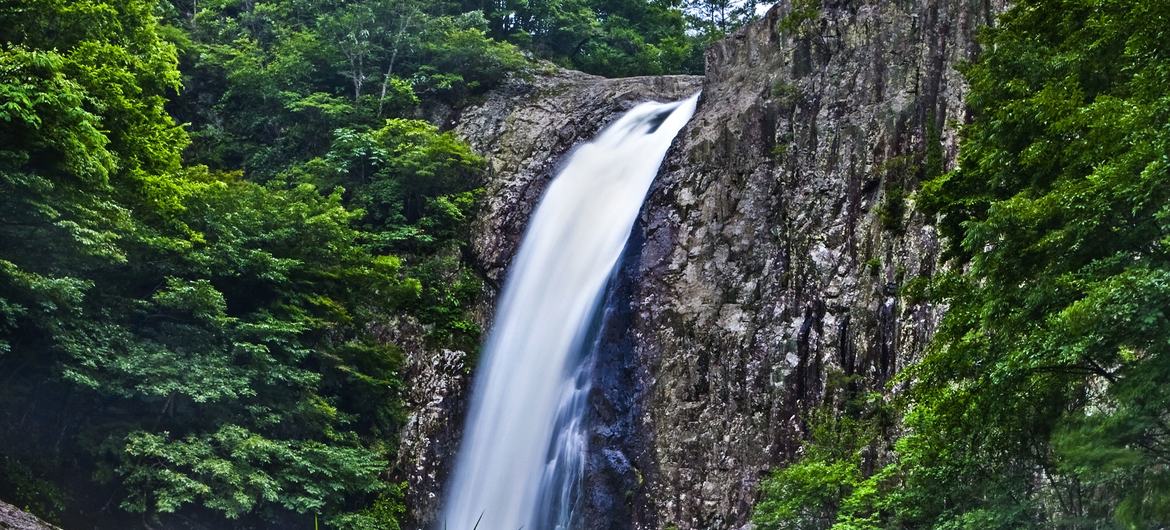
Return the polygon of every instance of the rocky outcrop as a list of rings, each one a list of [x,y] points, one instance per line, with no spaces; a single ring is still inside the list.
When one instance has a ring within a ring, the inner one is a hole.
[[[487,155],[489,164],[484,203],[472,237],[473,251],[487,278],[497,287],[502,282],[506,266],[518,246],[527,220],[546,185],[554,175],[557,163],[574,146],[593,137],[599,130],[638,103],[649,100],[670,101],[690,95],[699,89],[702,77],[694,76],[667,76],[608,79],[578,72],[561,70],[514,83],[491,93],[483,103],[464,112],[455,130],[479,152]]]
[[[642,428],[653,437],[652,449],[634,458],[647,478],[637,500],[645,527],[732,528],[747,522],[760,480],[769,468],[793,456],[804,433],[805,412],[853,386],[882,389],[893,373],[920,356],[943,311],[914,297],[916,279],[932,276],[939,266],[939,240],[928,219],[914,209],[913,192],[923,179],[952,165],[957,151],[956,125],[964,121],[964,83],[955,66],[976,56],[975,31],[992,20],[1000,2],[963,0],[866,2],[828,0],[819,5],[781,3],[761,20],[709,49],[701,108],[675,146],[644,209],[632,335],[645,389]]]
[[[793,456],[804,433],[803,413],[853,384],[882,389],[894,372],[920,356],[943,311],[914,297],[916,280],[934,274],[940,262],[940,244],[930,219],[915,211],[913,191],[924,178],[954,164],[957,147],[956,125],[964,122],[964,83],[955,66],[977,55],[976,29],[990,22],[1002,6],[999,1],[935,0],[868,2],[828,0],[813,10],[807,1],[784,2],[757,22],[709,50],[701,108],[676,144],[643,212],[641,257],[632,334],[639,338],[635,350],[647,388],[642,426],[653,435],[653,450],[636,458],[647,477],[639,502],[646,528],[734,528],[748,519],[757,488],[767,469]]]
[[[489,160],[483,207],[473,229],[473,252],[488,283],[478,313],[483,329],[488,329],[494,298],[535,203],[554,174],[558,161],[579,143],[592,137],[603,127],[636,104],[651,99],[664,101],[678,99],[699,89],[700,76],[671,76],[607,79],[576,72],[553,69],[543,74],[518,80],[488,94],[482,103],[462,112],[454,130]],[[430,528],[438,516],[442,489],[454,460],[461,432],[469,382],[468,354],[460,351],[432,351],[419,339],[426,334],[416,322],[402,321],[385,324],[381,331],[385,341],[400,345],[404,351],[405,406],[409,414],[401,435],[397,468],[409,485],[406,501],[411,528]]]
[[[468,352],[431,348],[424,342],[427,332],[421,324],[409,317],[381,325],[375,330],[383,342],[403,348],[403,405],[408,415],[399,435],[395,479],[408,482],[405,501],[410,511],[405,528],[429,529],[437,514],[443,483],[454,460],[465,410],[468,385]]]
[[[761,19],[709,49],[699,111],[679,136],[646,203],[615,289],[624,300],[604,333],[608,340],[593,405],[599,433],[592,441],[600,456],[587,485],[608,493],[587,503],[589,528],[707,528],[738,528],[748,521],[759,483],[769,469],[795,456],[805,432],[805,413],[850,391],[887,388],[893,374],[920,356],[944,309],[919,300],[915,287],[940,268],[940,242],[930,220],[914,209],[914,191],[925,178],[952,166],[957,152],[957,125],[967,120],[962,102],[965,86],[955,66],[977,55],[974,33],[1004,8],[1003,0],[811,1],[782,2]],[[493,92],[483,104],[464,113],[456,130],[490,158],[491,172],[473,249],[487,277],[498,285],[531,211],[561,155],[640,99],[676,99],[696,89],[696,78],[676,77],[607,80],[563,71]]]
[[[0,501],[0,530],[61,530],[57,527],[49,524],[32,515],[18,509],[14,506]]]

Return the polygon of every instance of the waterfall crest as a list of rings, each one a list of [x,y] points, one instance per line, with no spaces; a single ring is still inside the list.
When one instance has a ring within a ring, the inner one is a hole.
[[[479,362],[461,447],[439,525],[448,530],[530,530],[564,529],[572,525],[587,448],[583,419],[591,380],[592,360],[588,357],[604,288],[620,257],[644,199],[674,137],[693,115],[699,94],[675,103],[641,103],[573,152],[546,191],[530,221],[519,250],[510,267],[491,331]]]

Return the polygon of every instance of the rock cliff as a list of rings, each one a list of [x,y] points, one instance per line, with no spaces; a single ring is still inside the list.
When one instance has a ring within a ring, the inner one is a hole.
[[[474,228],[472,252],[488,284],[478,312],[483,329],[489,328],[493,300],[503,280],[505,270],[520,241],[526,222],[545,186],[554,175],[558,163],[575,145],[594,136],[601,128],[638,103],[652,99],[662,101],[676,100],[698,90],[702,78],[695,76],[669,76],[608,79],[571,71],[556,70],[518,81],[488,94],[482,103],[463,111],[454,129],[479,152],[487,155],[489,163],[484,202]],[[438,515],[442,489],[457,450],[469,386],[466,352],[429,350],[417,338],[423,335],[415,323],[404,321],[385,326],[385,340],[403,346],[405,354],[406,409],[410,412],[402,434],[398,466],[409,485],[406,502],[410,509],[411,528],[428,528]]]
[[[917,300],[914,286],[938,270],[940,242],[929,220],[915,210],[913,192],[922,180],[951,166],[956,156],[957,126],[965,121],[963,80],[955,68],[978,53],[974,35],[1005,7],[1003,0],[914,0],[888,2],[853,0],[783,1],[763,18],[709,49],[699,111],[675,143],[643,210],[614,290],[625,302],[605,331],[608,342],[593,401],[595,430],[588,491],[601,493],[586,499],[588,528],[706,528],[738,528],[747,522],[759,483],[768,469],[791,458],[800,446],[805,412],[834,399],[844,385],[887,391],[891,376],[921,354],[944,309]],[[609,80],[563,71],[500,89],[461,116],[455,130],[490,159],[488,198],[477,223],[473,251],[493,287],[497,287],[537,199],[563,153],[641,99],[677,99],[699,88],[700,78],[658,77]],[[414,494],[435,497],[443,475],[439,453],[418,468],[431,481]],[[426,379],[462,392],[462,372]],[[417,431],[417,448],[454,446]],[[431,424],[456,421],[432,410]],[[433,510],[435,499],[417,514],[423,521]],[[490,314],[491,293],[487,294],[483,314]]]
[[[483,103],[464,112],[455,130],[489,160],[488,177],[485,187],[486,197],[472,237],[473,252],[488,279],[496,288],[502,282],[506,267],[519,243],[528,219],[546,185],[554,175],[558,162],[576,145],[591,138],[602,128],[638,103],[649,100],[669,101],[688,96],[699,90],[703,78],[696,76],[667,76],[608,79],[572,71],[558,71],[519,82],[491,93]]]

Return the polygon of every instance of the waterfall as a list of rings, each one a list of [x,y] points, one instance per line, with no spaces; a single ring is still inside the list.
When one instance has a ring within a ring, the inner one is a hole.
[[[640,104],[572,153],[546,191],[530,222],[519,250],[510,267],[491,330],[477,370],[467,422],[439,526],[451,530],[547,530],[569,528],[577,506],[587,447],[587,435],[583,424],[593,365],[590,358],[604,288],[620,257],[647,192],[675,135],[689,120],[697,105],[698,94],[680,102]]]

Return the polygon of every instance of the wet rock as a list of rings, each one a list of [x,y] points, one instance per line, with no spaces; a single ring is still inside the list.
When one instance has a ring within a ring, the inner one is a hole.
[[[483,103],[464,111],[454,130],[488,158],[488,176],[485,183],[485,201],[473,231],[473,251],[487,278],[498,288],[507,266],[519,243],[528,219],[545,187],[554,175],[561,159],[577,144],[591,138],[605,126],[638,103],[650,100],[669,101],[683,98],[698,91],[702,78],[695,76],[666,76],[608,79],[573,71],[558,70],[529,80],[516,82],[489,94]]]
[[[488,159],[489,171],[485,184],[486,198],[475,224],[472,251],[489,284],[477,312],[482,329],[488,329],[495,295],[535,204],[554,174],[559,160],[577,144],[594,136],[600,129],[638,103],[652,99],[663,101],[679,99],[697,91],[702,78],[694,76],[638,77],[612,80],[571,71],[555,70],[527,79],[517,80],[487,95],[481,104],[463,110],[454,130]],[[444,486],[457,452],[470,385],[470,371],[467,352],[429,350],[421,340],[425,333],[417,323],[405,319],[384,325],[383,338],[404,348],[407,421],[401,435],[397,468],[409,485],[406,501],[410,511],[406,528],[431,528],[437,521]]]

